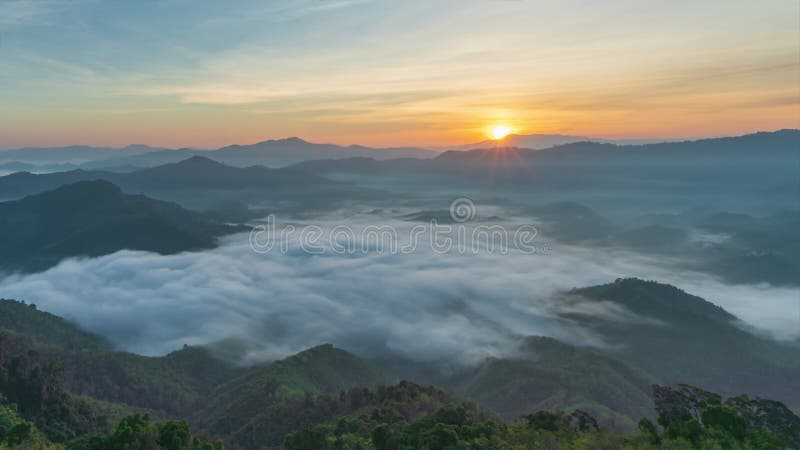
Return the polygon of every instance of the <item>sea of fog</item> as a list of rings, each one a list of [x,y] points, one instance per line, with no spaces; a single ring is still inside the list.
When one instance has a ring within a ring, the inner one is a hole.
[[[331,343],[365,356],[394,355],[422,362],[440,360],[467,363],[512,352],[520,336],[548,335],[575,344],[602,347],[608,344],[588,330],[568,326],[557,317],[569,307],[558,301],[558,293],[567,289],[611,282],[619,277],[636,277],[668,283],[724,307],[756,331],[782,339],[800,339],[798,289],[756,285],[729,285],[707,274],[675,269],[667,260],[650,258],[627,252],[601,251],[559,244],[537,235],[537,251],[523,251],[509,244],[507,251],[482,245],[447,250],[431,245],[432,236],[420,234],[416,247],[399,252],[358,241],[355,251],[342,251],[342,238],[362,237],[365,228],[376,224],[392,228],[406,243],[416,224],[379,212],[331,216],[313,221],[275,224],[276,230],[313,228],[320,235],[310,250],[297,234],[275,234],[273,249],[252,249],[250,233],[227,236],[215,250],[164,256],[140,251],[123,251],[97,258],[67,260],[43,273],[7,276],[0,281],[0,296],[37,304],[39,308],[70,319],[89,330],[110,338],[120,349],[147,355],[160,355],[188,345],[228,342],[247,342],[238,358],[245,363],[279,358],[321,343]],[[615,304],[599,302],[583,312],[624,321],[647,320]],[[509,219],[502,226],[511,231],[525,224]]]

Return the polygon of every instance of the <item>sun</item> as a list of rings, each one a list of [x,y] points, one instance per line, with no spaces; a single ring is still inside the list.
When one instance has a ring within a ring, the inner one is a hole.
[[[501,139],[505,137],[512,132],[511,131],[508,127],[501,125],[497,125],[499,126],[495,126],[492,130],[492,135],[495,140],[497,140]]]

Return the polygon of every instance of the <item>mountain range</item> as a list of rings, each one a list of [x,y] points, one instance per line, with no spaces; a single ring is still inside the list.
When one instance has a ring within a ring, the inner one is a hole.
[[[550,165],[560,164],[597,165],[598,158],[609,160],[626,160],[628,166],[641,162],[680,164],[686,166],[694,159],[713,159],[718,163],[726,161],[715,160],[719,157],[733,157],[760,160],[765,164],[775,162],[763,159],[782,157],[800,157],[800,130],[782,130],[773,132],[762,132],[740,136],[677,142],[669,142],[629,145],[584,141],[567,142],[538,150],[522,147],[492,145],[466,150],[454,150],[446,151],[427,161],[410,159],[379,161],[371,165],[366,158],[353,158],[349,160],[321,161],[312,161],[296,164],[295,167],[308,169],[337,171],[346,170],[349,166],[352,171],[387,170],[410,170],[451,171],[496,165],[498,170],[513,173],[524,173],[543,163]]]
[[[232,167],[202,156],[193,156],[179,162],[125,172],[79,169],[62,172],[34,174],[29,172],[19,172],[0,177],[0,200],[13,200],[81,181],[104,180],[119,186],[125,193],[146,195],[150,197],[177,203],[186,208],[207,213],[221,220],[233,222],[241,222],[266,216],[277,209],[284,211],[305,211],[334,209],[344,202],[388,198],[387,194],[376,189],[365,188],[349,183],[333,181],[324,177],[291,167],[274,169],[262,166]]]
[[[79,164],[111,157],[128,157],[164,149],[142,145],[132,145],[121,148],[83,146],[74,145],[62,147],[25,148],[4,150],[0,150],[0,161],[5,163],[12,162],[34,164]]]
[[[41,165],[70,163],[83,165],[85,169],[91,169],[128,166],[141,168],[173,163],[195,156],[205,156],[226,164],[241,167],[257,165],[280,167],[307,160],[344,158],[369,156],[378,159],[388,159],[405,157],[426,158],[434,156],[436,151],[414,147],[376,148],[357,145],[343,146],[331,144],[320,144],[308,142],[296,137],[286,139],[270,140],[248,145],[231,145],[212,150],[192,149],[188,148],[174,149],[157,148],[140,145],[132,145],[120,149],[101,147],[77,146],[46,148],[25,148],[0,151],[0,163],[24,163]]]
[[[256,165],[279,167],[312,160],[359,158],[372,158],[378,160],[405,158],[429,159],[444,151],[457,151],[504,148],[514,148],[539,150],[579,143],[592,143],[631,147],[655,144],[670,144],[711,141],[723,138],[692,140],[648,139],[628,139],[614,140],[581,136],[546,134],[516,135],[512,134],[497,140],[487,140],[469,144],[434,147],[396,147],[380,148],[357,145],[341,145],[312,143],[296,137],[263,141],[253,144],[226,146],[211,150],[187,148],[173,149],[136,145],[130,145],[122,148],[79,146],[27,148],[0,150],[0,168],[7,164],[9,168],[22,167],[26,164],[48,171],[56,170],[63,164],[82,165],[84,169],[140,168],[173,163],[195,156],[204,156],[229,165],[241,167]]]
[[[591,324],[613,345],[605,349],[578,348],[549,338],[530,336],[522,340],[515,357],[490,358],[428,388],[408,381],[399,382],[388,367],[330,345],[320,345],[281,360],[245,367],[233,365],[215,354],[214,347],[185,347],[162,357],[144,357],[115,350],[109,342],[31,304],[10,300],[0,300],[0,364],[9,364],[1,355],[25,355],[42,368],[47,361],[59,364],[60,372],[50,375],[53,392],[61,392],[49,402],[30,404],[21,391],[11,392],[7,384],[0,383],[0,393],[27,405],[20,410],[29,417],[39,417],[39,425],[52,439],[69,439],[84,428],[98,428],[127,414],[147,411],[156,418],[186,417],[194,432],[223,439],[229,448],[248,448],[285,443],[294,430],[338,420],[353,414],[374,418],[392,415],[409,422],[445,407],[461,407],[477,420],[499,420],[498,412],[511,422],[535,411],[588,411],[604,428],[632,431],[641,417],[654,418],[652,383],[684,383],[721,386],[723,395],[745,392],[776,398],[800,407],[798,365],[800,347],[758,338],[740,329],[735,317],[713,304],[668,285],[634,279],[621,279],[616,282],[564,292],[568,302],[614,302],[642,319],[627,323],[567,314],[562,319]],[[39,383],[32,373],[21,377],[19,383]],[[62,434],[65,419],[71,432]]]
[[[557,134],[534,134],[526,135],[510,134],[500,139],[494,140],[486,140],[474,143],[441,147],[446,150],[467,150],[498,147],[510,147],[531,149],[538,150],[578,142],[585,142],[606,143],[620,145],[639,145],[666,142],[674,142],[679,140],[673,139],[621,139],[615,140],[582,136],[565,135]]]
[[[136,144],[120,148],[83,146],[77,145],[62,147],[34,147],[0,150],[0,163],[30,164],[43,166],[66,163],[85,164],[87,168],[102,168],[131,165],[141,167],[171,163],[193,156],[209,156],[218,161],[237,166],[261,165],[274,166],[283,166],[307,160],[358,157],[371,157],[379,160],[411,157],[416,158],[429,158],[443,150],[468,150],[501,146],[535,149],[541,149],[580,141],[622,144],[646,144],[667,141],[655,139],[610,140],[579,136],[540,134],[526,135],[510,135],[500,140],[490,140],[461,145],[437,147],[400,147],[378,148],[359,145],[341,145],[312,143],[296,137],[268,140],[253,144],[224,146],[213,150],[185,148],[173,149]]]
[[[639,145],[621,145],[587,142],[570,143],[542,150],[496,147],[465,151],[448,151],[428,160],[407,158],[381,161],[368,158],[310,161],[299,163],[291,167],[338,180],[358,182],[361,186],[377,188],[388,183],[421,192],[456,191],[462,195],[493,196],[521,202],[531,202],[537,198],[593,200],[605,209],[628,210],[653,208],[665,210],[703,206],[727,211],[768,213],[776,210],[797,209],[800,184],[797,175],[800,165],[800,130],[783,130],[735,137]]]
[[[145,192],[149,190],[168,189],[198,189],[239,190],[249,188],[261,188],[270,189],[296,187],[311,188],[315,186],[330,186],[336,183],[321,177],[292,168],[275,169],[259,166],[244,168],[231,167],[204,157],[195,156],[178,162],[124,173],[78,169],[62,172],[35,174],[28,172],[19,172],[0,178],[0,198],[18,198],[71,183],[88,180],[103,179],[119,185],[129,192]]]

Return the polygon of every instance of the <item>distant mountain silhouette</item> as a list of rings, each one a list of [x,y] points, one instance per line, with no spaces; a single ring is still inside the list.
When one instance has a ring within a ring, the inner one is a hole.
[[[583,136],[574,136],[554,134],[540,134],[524,135],[510,134],[503,138],[496,140],[486,140],[468,144],[444,146],[443,149],[448,150],[468,150],[498,147],[514,147],[536,149],[540,149],[547,148],[568,143],[584,141],[597,141],[591,138]]]
[[[320,184],[324,185],[334,184],[330,180],[295,169],[272,169],[261,166],[254,166],[243,168],[232,167],[201,156],[195,156],[179,162],[118,175],[117,179],[122,185],[133,184],[147,187],[194,188],[239,189],[247,187],[282,187],[300,184],[307,186]]]
[[[674,183],[689,186],[693,183],[725,185],[737,189],[766,189],[782,184],[796,186],[796,173],[800,158],[800,130],[782,130],[774,132],[761,132],[744,136],[639,145],[621,145],[591,142],[576,142],[540,150],[509,147],[496,147],[462,151],[447,151],[429,160],[404,159],[372,162],[359,159],[301,162],[293,167],[324,175],[331,173],[349,173],[368,176],[402,175],[425,176],[438,183],[517,185],[534,184],[551,188],[575,187],[644,189],[650,184]]]
[[[120,149],[106,147],[76,146],[33,148],[24,148],[0,151],[0,162],[13,162],[33,164],[60,164],[67,163],[78,164],[101,159],[120,157],[128,157],[163,149],[140,145],[131,145]]]
[[[233,190],[251,187],[276,188],[301,187],[305,188],[317,185],[335,185],[333,181],[294,168],[272,169],[260,166],[238,168],[225,165],[204,157],[195,156],[182,161],[161,166],[124,173],[97,171],[77,170],[44,174],[33,174],[26,172],[16,173],[0,178],[0,199],[12,199],[56,188],[63,185],[81,181],[101,179],[109,181],[128,191],[140,192],[155,189],[224,189]]]
[[[619,140],[578,136],[555,134],[535,134],[525,135],[511,134],[499,140],[487,140],[474,143],[442,147],[448,150],[466,150],[499,147],[512,147],[532,149],[538,150],[572,143],[581,142],[606,143],[621,145],[638,145],[678,141],[673,139],[619,139]]]
[[[429,160],[430,165],[421,160],[410,166],[408,159],[393,159],[376,164],[367,165],[363,158],[349,158],[354,168],[383,169],[406,166],[414,168],[425,167],[440,167],[447,162],[496,163],[501,156],[512,161],[519,162],[531,159],[538,161],[550,157],[562,159],[569,156],[587,157],[587,153],[596,156],[643,156],[647,157],[684,155],[688,156],[746,154],[753,156],[776,153],[800,155],[800,130],[787,129],[773,132],[761,132],[740,136],[683,141],[622,145],[606,142],[591,142],[582,140],[555,145],[538,150],[521,146],[509,145],[504,141],[499,141],[504,145],[498,145],[496,141],[487,141],[485,146],[468,150],[451,150],[443,152]],[[347,167],[347,162],[339,160],[335,162],[309,161],[297,164],[294,166],[322,169],[328,167],[339,169]]]
[[[540,158],[544,155],[557,155],[585,156],[583,152],[591,152],[597,154],[610,154],[632,156],[652,156],[662,153],[671,155],[726,154],[743,152],[755,155],[762,153],[800,153],[800,130],[785,129],[773,132],[761,132],[740,136],[669,142],[619,145],[614,143],[580,141],[557,145],[538,151],[526,147],[505,145],[500,148],[517,151],[521,158]],[[464,152],[450,151],[441,154],[435,159],[482,160],[495,150],[495,145],[483,148]]]
[[[215,150],[183,149],[168,149],[134,145],[119,149],[79,146],[47,148],[28,148],[0,151],[0,163],[7,162],[34,164],[70,163],[83,164],[82,168],[91,170],[112,167],[123,167],[132,166],[142,168],[178,162],[194,156],[203,156],[230,165],[242,167],[257,165],[280,167],[308,160],[360,157],[371,157],[379,160],[405,157],[426,158],[435,156],[438,152],[428,149],[412,147],[376,148],[357,145],[346,146],[311,143],[296,137],[286,139],[270,140],[248,145],[230,145]]]
[[[357,157],[370,157],[380,160],[408,157],[425,158],[435,156],[435,152],[425,149],[410,147],[384,148],[372,148],[358,145],[344,146],[329,144],[317,144],[308,142],[296,137],[286,139],[271,140],[249,145],[235,145],[221,148],[213,152],[211,157],[225,163],[239,166],[243,165],[262,164],[273,166],[282,166],[308,160],[323,159],[335,159]]]
[[[0,163],[0,173],[4,172],[13,173],[23,171],[34,172],[32,173],[41,172],[43,173],[52,172],[73,170],[78,169],[76,165],[68,163],[62,164],[35,164],[16,162],[8,162],[4,163]]]
[[[39,271],[55,265],[62,259],[75,256],[100,256],[124,249],[143,250],[167,254],[215,247],[215,237],[244,229],[217,223],[196,213],[188,211],[175,204],[154,200],[144,196],[125,195],[118,187],[107,181],[97,180],[76,183],[16,201],[0,203],[0,269],[7,271]]]
[[[64,185],[76,183],[80,181],[96,180],[101,179],[112,181],[116,174],[110,172],[92,171],[86,171],[81,169],[71,170],[71,171],[42,174],[36,174],[28,172],[17,172],[0,178],[0,200],[12,200],[21,198],[28,195],[39,193],[57,188]]]
[[[684,149],[704,147],[725,144],[725,140],[735,140],[742,145],[748,145],[752,140],[759,141],[767,135],[792,139],[790,135],[799,130],[781,130],[774,132],[760,132],[742,136],[682,141],[653,139],[633,139],[611,140],[588,137],[552,134],[510,135],[500,140],[488,140],[465,145],[445,146],[437,150],[415,147],[376,148],[358,145],[340,146],[342,145],[312,143],[296,137],[263,141],[255,144],[225,146],[215,150],[203,150],[186,148],[168,149],[138,145],[132,145],[119,149],[83,146],[75,146],[44,148],[25,148],[0,151],[0,163],[53,164],[71,163],[82,164],[84,169],[101,169],[109,167],[149,167],[178,162],[194,156],[204,156],[225,164],[242,167],[256,165],[279,167],[300,163],[306,161],[357,158],[372,158],[376,160],[389,160],[403,158],[432,158],[442,150],[460,151],[471,150],[490,151],[499,148],[515,148],[531,150],[556,149],[560,151],[620,147],[624,149],[634,150],[640,147],[650,149],[666,149],[676,145]],[[595,147],[606,143],[608,147]]]

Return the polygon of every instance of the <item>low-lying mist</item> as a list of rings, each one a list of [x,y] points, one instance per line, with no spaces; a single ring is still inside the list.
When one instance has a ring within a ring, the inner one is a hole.
[[[287,251],[254,252],[247,233],[226,237],[219,248],[211,251],[164,256],[144,252],[124,251],[95,259],[70,259],[45,272],[26,276],[12,275],[0,281],[0,296],[36,303],[39,308],[71,319],[85,328],[110,338],[120,349],[155,356],[189,345],[236,341],[249,343],[237,358],[242,364],[274,359],[326,342],[371,358],[392,355],[420,362],[443,361],[468,364],[488,357],[512,354],[520,336],[545,335],[575,344],[601,347],[609,345],[589,330],[566,324],[558,316],[580,306],[561,304],[556,293],[567,289],[610,282],[619,277],[636,277],[668,283],[720,305],[758,331],[782,339],[800,339],[798,290],[764,285],[728,285],[709,275],[671,268],[670,262],[628,252],[600,251],[554,243],[541,236],[536,241],[548,245],[548,252],[497,251],[435,252],[423,236],[414,252],[392,253],[372,247],[367,252],[310,254],[299,246],[296,237],[285,238]],[[357,231],[369,225],[389,225],[405,237],[417,223],[397,219],[398,215],[375,211],[368,214],[330,216],[320,221],[292,224],[297,227],[317,225],[326,237],[335,226],[346,225]],[[599,302],[583,313],[625,321],[647,320],[615,304]],[[507,218],[504,225],[510,229],[521,224]]]

